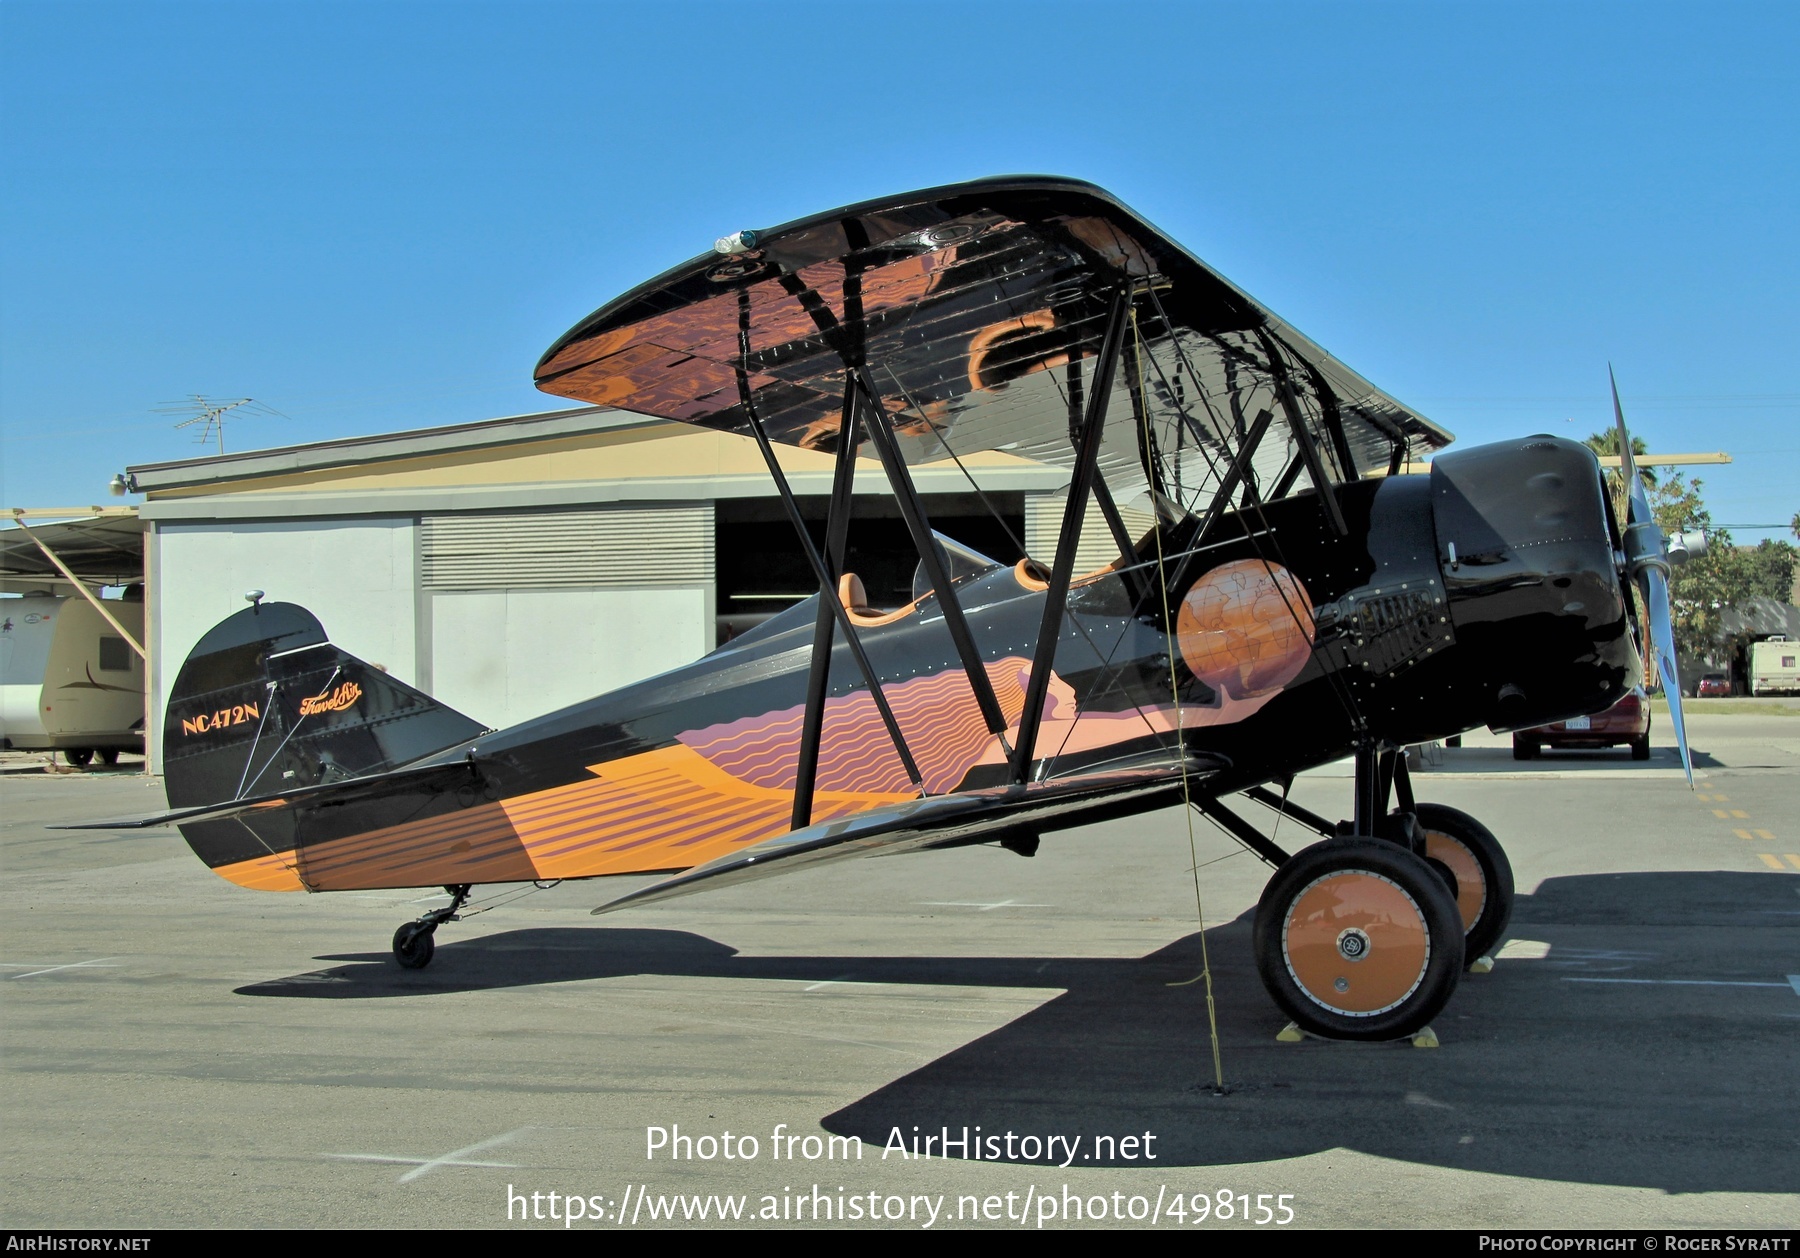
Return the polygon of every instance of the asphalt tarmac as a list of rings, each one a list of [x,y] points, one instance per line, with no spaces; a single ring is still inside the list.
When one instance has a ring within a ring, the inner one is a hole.
[[[1415,778],[1419,794],[1481,816],[1509,848],[1520,888],[1509,941],[1493,974],[1468,976],[1435,1026],[1442,1047],[1276,1042],[1284,1022],[1253,972],[1249,924],[1267,868],[1194,818],[1204,930],[1198,929],[1188,823],[1179,810],[1050,837],[1033,860],[992,848],[863,861],[596,918],[588,911],[641,880],[559,884],[440,930],[431,968],[402,972],[387,951],[394,928],[444,898],[415,892],[298,896],[249,893],[211,876],[171,831],[60,833],[50,823],[157,811],[161,787],[131,774],[11,775],[0,781],[0,1226],[619,1227],[716,1227],[718,1209],[781,1224],[907,1228],[1096,1226],[1234,1227],[1400,1227],[1774,1227],[1800,1220],[1800,718],[1697,715],[1691,723],[1702,778],[1690,793],[1659,724],[1654,760],[1634,766],[1624,749],[1513,763],[1501,739],[1476,738]],[[1330,768],[1297,782],[1295,799],[1332,817],[1349,812],[1348,780]],[[1203,957],[1208,958],[1225,1094],[1216,1094]],[[978,1142],[911,1158],[915,1136],[963,1136]]]

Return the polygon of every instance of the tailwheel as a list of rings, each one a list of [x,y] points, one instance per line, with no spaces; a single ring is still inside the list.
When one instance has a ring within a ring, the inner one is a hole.
[[[1513,872],[1505,852],[1491,831],[1467,813],[1441,804],[1420,803],[1413,812],[1426,836],[1424,856],[1446,867],[1455,878],[1455,898],[1464,929],[1464,954],[1468,964],[1491,955],[1509,923],[1515,895]]]
[[[471,884],[457,884],[443,888],[453,898],[448,906],[426,913],[416,920],[402,924],[395,933],[392,945],[395,958],[404,969],[423,969],[430,963],[435,951],[435,929],[444,922],[461,920],[458,913],[467,902],[472,888]]]
[[[1280,867],[1264,891],[1255,918],[1254,939],[1257,968],[1275,1001],[1301,1029],[1321,1037],[1354,1040],[1386,1040],[1406,1037],[1423,1028],[1445,1005],[1456,986],[1464,962],[1463,932],[1456,904],[1441,877],[1423,859],[1394,844],[1368,839],[1329,840],[1304,849]]]
[[[397,929],[393,939],[393,951],[396,959],[402,967],[410,969],[421,969],[428,965],[435,951],[435,926],[416,921],[406,923]]]

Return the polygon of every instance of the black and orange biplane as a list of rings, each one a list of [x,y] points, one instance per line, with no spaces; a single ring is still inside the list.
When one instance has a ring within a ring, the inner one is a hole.
[[[316,618],[296,605],[259,602],[209,631],[174,682],[163,735],[169,812],[135,824],[173,823],[219,875],[257,890],[323,891],[444,885],[453,903],[399,928],[393,948],[402,966],[422,967],[473,885],[668,872],[597,912],[849,857],[993,842],[1030,856],[1044,833],[1176,805],[1194,806],[1274,867],[1254,924],[1258,967],[1275,1001],[1307,1031],[1344,1038],[1397,1038],[1425,1025],[1507,925],[1513,882],[1502,846],[1475,818],[1413,797],[1401,749],[1483,725],[1504,731],[1603,710],[1643,678],[1631,577],[1640,581],[1660,655],[1669,656],[1665,558],[1641,492],[1620,523],[1586,447],[1542,435],[1439,456],[1424,475],[1403,470],[1451,436],[1375,388],[1095,186],[1054,178],[997,178],[855,205],[766,231],[740,233],[599,309],[545,353],[535,379],[549,393],[741,434],[758,443],[819,592],[686,667],[497,732],[334,647]],[[999,563],[936,533],[910,469],[994,450],[1068,469],[1071,483],[1052,561]],[[919,554],[912,601],[875,609],[845,561],[855,463],[877,459]],[[773,448],[784,443],[835,454],[836,475],[822,544],[810,534]],[[1352,819],[1333,823],[1286,800],[1294,773],[1348,755],[1354,755]],[[1321,837],[1291,854],[1245,819],[1240,799],[1277,811]],[[1074,570],[1091,503],[1117,556],[1095,572]]]

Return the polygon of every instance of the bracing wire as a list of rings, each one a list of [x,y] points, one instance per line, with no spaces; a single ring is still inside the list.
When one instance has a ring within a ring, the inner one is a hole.
[[[560,884],[561,879],[535,880],[527,885],[502,888],[484,899],[469,902],[459,913],[459,917],[464,919],[499,908],[540,891],[550,890]]]
[[[1246,478],[1251,507],[1262,527],[1259,533],[1253,535],[1246,525],[1245,534],[1267,571],[1273,576],[1270,557],[1258,537],[1267,535],[1274,555],[1274,561],[1291,570],[1278,536],[1268,523],[1262,498],[1250,480]],[[1356,729],[1366,728],[1366,722],[1354,693],[1347,682],[1335,670],[1328,667],[1323,670],[1332,694]],[[1297,625],[1309,626],[1308,638],[1312,638],[1315,625],[1310,614],[1304,617],[1289,599],[1280,582],[1276,580],[1275,587],[1290,616]],[[1172,327],[1153,288],[1149,295],[1166,327]],[[1175,348],[1182,362],[1186,362],[1185,352],[1176,338]]]
[[[1027,549],[986,495],[950,444],[941,428],[916,401],[888,364],[884,361],[879,363],[893,381],[907,404],[930,429],[940,445],[952,459],[980,500],[1022,555],[1028,555]],[[1097,698],[1116,692],[1134,707],[1152,735],[1156,733],[1153,723],[1141,704],[1125,689],[1117,672],[1111,671],[1105,688],[1097,688],[1092,697]],[[1100,646],[1080,618],[1067,614],[1065,609],[1064,621],[1074,627],[1097,657],[1102,657]],[[1110,669],[1111,662],[1129,629],[1129,623],[1122,625],[1111,647],[1104,655],[1104,665]],[[1053,764],[1064,752],[1081,715],[1079,710],[1055,753],[1045,759]]]
[[[986,494],[953,448],[941,428],[918,403],[891,367],[883,360],[875,360],[893,381],[907,404],[930,429],[940,445],[951,458],[980,501],[1022,556],[1028,553],[1024,544]]]
[[[1177,637],[1169,603],[1169,590],[1162,541],[1161,527],[1153,530],[1157,554],[1158,584],[1161,594],[1164,624],[1169,628],[1166,637],[1171,694],[1173,702],[1184,817],[1186,824],[1202,955],[1202,977],[1204,981],[1211,1052],[1216,1091],[1224,1092],[1221,1051],[1200,881],[1196,839],[1194,834],[1192,798],[1185,746],[1182,740],[1183,723],[1178,675],[1175,655]],[[1136,355],[1142,388],[1142,352]],[[1143,409],[1143,422],[1148,430],[1148,408]],[[1138,332],[1133,319],[1133,335]]]

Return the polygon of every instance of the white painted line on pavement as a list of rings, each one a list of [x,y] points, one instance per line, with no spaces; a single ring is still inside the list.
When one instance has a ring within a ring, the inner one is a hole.
[[[1625,978],[1569,977],[1564,977],[1561,981],[1570,982],[1645,985],[1684,985],[1730,987],[1756,987],[1777,988],[1786,987],[1789,983],[1775,982],[1709,980],[1669,980]],[[1795,983],[1796,990],[1800,992],[1800,983]]]

